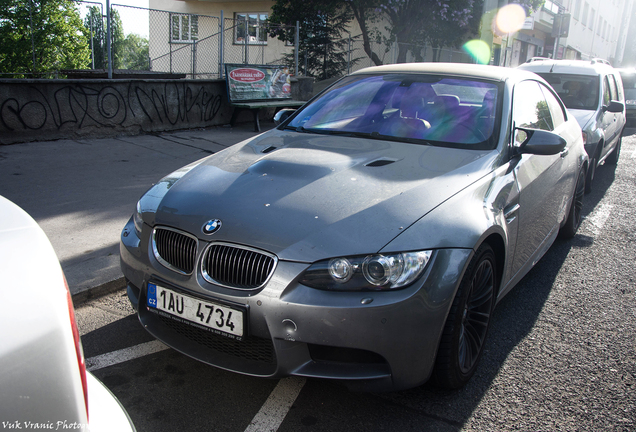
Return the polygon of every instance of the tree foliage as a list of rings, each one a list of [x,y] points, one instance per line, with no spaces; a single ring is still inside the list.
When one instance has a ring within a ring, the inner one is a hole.
[[[287,42],[294,43],[296,22],[300,21],[299,42],[299,57],[301,62],[307,64],[305,74],[323,79],[341,75],[346,72],[347,64],[347,47],[348,41],[347,26],[353,19],[352,13],[341,1],[333,0],[305,0],[301,2],[294,0],[277,0],[272,9],[272,13],[268,20],[270,35]],[[286,55],[288,64],[293,65],[293,55]]]
[[[143,38],[139,35],[131,33],[127,35],[123,42],[121,47],[122,61],[121,68],[131,70],[149,70],[149,44],[147,39]]]
[[[379,55],[372,50],[371,43],[374,40],[386,47],[395,42],[398,46],[398,63],[405,62],[409,51],[418,59],[421,59],[420,49],[427,44],[438,50],[445,46],[458,46],[469,38],[477,34],[483,4],[483,0],[347,0],[347,4],[351,8],[362,31],[365,51],[376,65],[382,64]]]
[[[113,69],[129,69],[146,70],[149,68],[148,53],[148,40],[132,33],[124,37],[124,30],[121,18],[117,10],[111,8],[111,44],[113,65]],[[106,21],[102,16],[101,8],[96,7],[91,7],[84,21],[86,36],[92,43],[91,48],[94,58],[94,69],[106,69],[108,66],[107,49],[107,32]]]
[[[39,73],[69,69],[84,68],[89,65],[90,53],[81,18],[75,4],[70,0],[1,0],[0,5],[0,73],[19,74]]]

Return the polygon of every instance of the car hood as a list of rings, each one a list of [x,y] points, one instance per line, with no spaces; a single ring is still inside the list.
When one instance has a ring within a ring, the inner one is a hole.
[[[587,125],[594,116],[596,112],[592,110],[569,109],[567,110],[575,117],[581,128],[585,131]]]
[[[274,130],[202,160],[187,172],[169,178],[164,185],[159,184],[149,192],[149,200],[156,200],[156,213],[147,212],[148,205],[141,204],[145,220],[152,225],[163,225],[185,230],[203,239],[238,243],[270,251],[281,259],[308,262],[335,256],[362,254],[377,252],[416,221],[446,200],[491,171],[498,153],[494,151],[465,150],[358,138],[318,135]],[[203,224],[212,219],[220,219],[223,225],[216,233],[206,236],[202,231]]]

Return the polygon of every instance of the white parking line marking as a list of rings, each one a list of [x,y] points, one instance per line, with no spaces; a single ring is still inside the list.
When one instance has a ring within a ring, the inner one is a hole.
[[[168,349],[166,345],[156,340],[127,348],[93,357],[86,359],[86,367],[88,371],[93,371],[113,365]]]
[[[244,432],[273,432],[277,431],[306,382],[306,378],[294,377],[290,377],[281,379],[260,410],[252,420],[250,424]]]
[[[591,215],[586,218],[588,222],[592,225],[589,229],[596,235],[600,233],[603,227],[610,215],[613,205],[607,204],[603,204],[594,210]]]

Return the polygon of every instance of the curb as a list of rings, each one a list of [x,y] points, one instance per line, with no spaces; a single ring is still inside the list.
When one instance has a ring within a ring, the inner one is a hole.
[[[126,282],[124,277],[122,277],[114,280],[80,292],[72,295],[73,304],[75,308],[80,306],[89,301],[93,300],[126,288]]]

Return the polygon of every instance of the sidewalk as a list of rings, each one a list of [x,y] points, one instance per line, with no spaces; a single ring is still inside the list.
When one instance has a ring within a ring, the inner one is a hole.
[[[223,127],[162,133],[157,135],[126,136],[116,138],[48,141],[0,146],[0,194],[14,202],[30,214],[41,226],[49,238],[59,258],[75,302],[80,302],[125,286],[119,265],[119,240],[121,231],[131,215],[138,199],[153,183],[182,166],[256,135],[251,122],[231,127]],[[46,276],[37,274],[38,264],[33,262],[34,274],[24,277],[38,277],[44,281]],[[273,123],[264,123],[263,130],[273,127]]]

